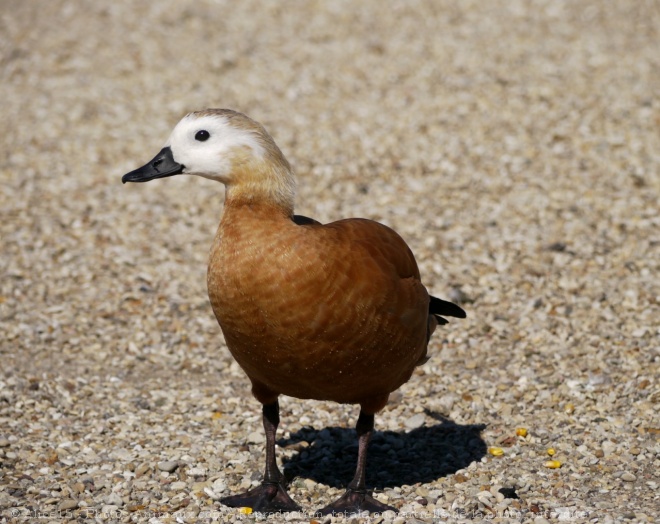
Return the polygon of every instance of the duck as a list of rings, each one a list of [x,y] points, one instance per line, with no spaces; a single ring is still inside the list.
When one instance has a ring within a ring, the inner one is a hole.
[[[122,176],[122,182],[139,183],[177,175],[197,175],[225,185],[225,200],[221,218],[210,252],[207,276],[208,296],[228,349],[250,380],[252,396],[261,404],[265,438],[265,469],[262,483],[248,491],[223,498],[220,503],[230,507],[248,507],[262,513],[300,511],[300,507],[288,494],[285,480],[276,462],[276,432],[280,421],[279,396],[360,405],[357,423],[358,454],[355,474],[340,498],[317,511],[316,515],[378,513],[396,509],[377,500],[365,485],[367,448],[374,431],[375,415],[387,405],[389,395],[409,380],[415,368],[428,360],[428,342],[437,326],[447,323],[445,317],[466,318],[465,310],[455,304],[430,295],[423,284],[413,252],[399,234],[379,222],[362,218],[350,218],[324,224],[294,212],[296,178],[289,163],[265,127],[242,113],[228,109],[207,109],[186,114],[176,125],[161,151],[147,164]]]

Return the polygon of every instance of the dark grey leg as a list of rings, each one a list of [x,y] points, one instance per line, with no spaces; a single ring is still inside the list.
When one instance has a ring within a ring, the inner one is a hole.
[[[317,514],[324,515],[331,514],[336,515],[341,514],[348,515],[367,511],[371,513],[375,512],[379,513],[389,510],[398,511],[392,507],[379,502],[367,493],[365,482],[366,476],[366,462],[368,445],[373,433],[374,423],[374,414],[366,414],[361,411],[356,426],[358,437],[358,455],[356,472],[345,493],[336,501],[318,511]]]
[[[264,479],[261,485],[244,493],[223,498],[220,502],[228,507],[249,507],[255,512],[270,513],[292,511],[300,511],[300,507],[292,500],[286,491],[282,474],[277,466],[275,454],[275,444],[276,432],[279,421],[279,406],[277,401],[271,404],[263,406],[263,423],[266,436],[266,463]]]

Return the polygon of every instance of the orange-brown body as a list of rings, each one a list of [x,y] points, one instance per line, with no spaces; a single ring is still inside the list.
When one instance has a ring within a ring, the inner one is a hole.
[[[264,404],[272,402],[280,395],[361,404],[365,410],[375,412],[383,407],[389,394],[408,380],[415,366],[426,353],[429,324],[429,296],[421,282],[414,257],[399,235],[385,226],[369,220],[349,219],[324,225],[318,224],[299,225],[279,209],[260,203],[232,202],[229,198],[211,251],[208,273],[208,286],[211,303],[232,354],[251,380],[255,396]]]

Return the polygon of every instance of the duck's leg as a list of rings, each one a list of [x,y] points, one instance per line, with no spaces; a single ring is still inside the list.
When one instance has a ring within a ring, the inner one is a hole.
[[[249,507],[255,512],[269,513],[287,511],[300,511],[300,507],[289,497],[284,485],[284,478],[277,465],[275,455],[275,440],[277,427],[279,423],[279,406],[276,400],[273,404],[263,405],[263,423],[266,436],[266,465],[264,479],[261,485],[242,494],[222,498],[220,502],[228,507]]]
[[[354,478],[349,484],[345,493],[333,503],[317,511],[319,515],[336,514],[352,514],[365,512],[383,512],[389,510],[397,512],[395,508],[381,503],[367,493],[365,482],[366,474],[366,466],[367,448],[373,432],[374,424],[374,414],[366,414],[361,410],[356,427],[358,438],[358,453],[357,466]]]

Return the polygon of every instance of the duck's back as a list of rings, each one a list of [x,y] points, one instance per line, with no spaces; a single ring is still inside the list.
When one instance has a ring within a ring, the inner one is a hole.
[[[264,210],[246,207],[241,209],[226,209],[211,254],[208,278],[209,296],[231,352],[253,382],[273,392],[301,398],[311,398],[353,403],[393,391],[408,379],[414,367],[426,351],[429,296],[420,281],[418,269],[412,253],[399,235],[385,226],[369,220],[352,219],[321,225],[312,221],[302,224]]]

